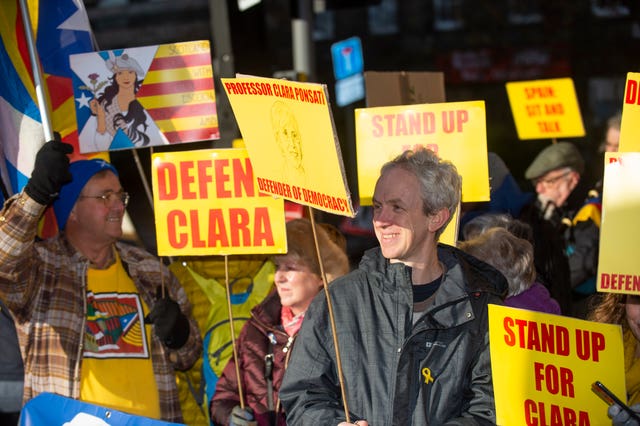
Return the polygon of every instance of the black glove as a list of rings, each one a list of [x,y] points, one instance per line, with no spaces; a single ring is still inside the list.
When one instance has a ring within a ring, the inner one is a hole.
[[[237,404],[232,410],[229,420],[229,426],[257,426],[257,423],[254,419],[253,410],[248,407],[242,408]]]
[[[145,323],[154,325],[154,330],[159,339],[168,347],[172,349],[178,349],[186,343],[190,333],[190,326],[188,318],[181,312],[180,306],[165,293],[165,297],[162,299],[162,289],[158,286],[157,295],[158,299],[145,319]]]
[[[48,141],[41,147],[36,156],[34,166],[31,177],[26,185],[24,189],[28,196],[40,204],[47,205],[57,197],[61,187],[73,178],[69,170],[69,158],[66,156],[74,151],[71,145],[61,142],[59,134],[56,134],[56,140]]]
[[[640,425],[640,421],[639,423],[638,420],[631,418],[631,416],[617,404],[614,404],[609,407],[608,411],[608,415],[612,420],[612,424],[615,426],[636,426]],[[640,415],[640,404],[636,404],[630,407],[632,410]]]

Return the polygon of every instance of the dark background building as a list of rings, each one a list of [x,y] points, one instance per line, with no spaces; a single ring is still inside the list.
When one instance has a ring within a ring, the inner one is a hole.
[[[488,150],[499,153],[525,190],[530,188],[523,178],[524,170],[538,151],[548,144],[549,140],[520,141],[517,136],[505,88],[508,81],[571,77],[574,82],[586,132],[586,137],[571,139],[581,149],[595,175],[601,167],[597,147],[603,138],[605,120],[621,108],[626,74],[640,69],[640,4],[630,0],[265,0],[243,10],[246,0],[184,0],[177,2],[162,0],[86,0],[85,4],[100,50],[206,39],[211,40],[215,77],[233,77],[235,72],[268,77],[294,69],[292,18],[309,17],[312,31],[309,47],[312,56],[309,80],[328,85],[329,93],[334,96],[334,80],[330,49],[333,43],[354,36],[362,39],[365,71],[444,71],[447,101],[484,100],[486,105]],[[354,109],[365,107],[364,100],[342,107],[332,106],[351,191],[356,194]],[[184,145],[180,149],[228,146],[231,140],[240,136],[223,94],[217,91],[221,140]],[[114,162],[129,160],[131,153],[115,153]],[[149,154],[139,151],[144,164]],[[145,204],[144,196],[137,203]]]

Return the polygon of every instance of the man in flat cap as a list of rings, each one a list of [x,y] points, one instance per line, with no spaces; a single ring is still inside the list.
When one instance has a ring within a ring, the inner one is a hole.
[[[584,171],[585,163],[582,156],[576,147],[568,142],[557,142],[543,149],[535,158],[525,172],[525,177],[532,182],[537,194],[536,199],[522,211],[520,218],[532,226],[535,238],[535,262],[540,278],[548,287],[552,295],[560,303],[563,314],[582,317],[585,313],[576,312],[573,303],[578,296],[571,291],[591,276],[595,277],[599,229],[592,221],[584,221],[576,215],[577,208],[571,205],[576,196],[581,200],[577,207],[584,201],[579,189],[580,178]]]

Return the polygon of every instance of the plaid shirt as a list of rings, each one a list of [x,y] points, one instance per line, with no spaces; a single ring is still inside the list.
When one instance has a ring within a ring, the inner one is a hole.
[[[63,233],[43,241],[35,242],[38,222],[45,208],[21,192],[9,199],[0,213],[0,295],[14,315],[25,368],[24,402],[45,391],[78,399],[80,392],[80,383],[86,313],[86,280],[89,261],[68,242]],[[171,298],[176,300],[190,319],[191,331],[187,343],[178,350],[170,350],[152,333],[151,357],[159,395],[161,415],[164,421],[182,422],[174,369],[185,370],[191,367],[202,353],[202,343],[197,324],[190,315],[191,309],[187,296],[177,280],[158,259],[140,248],[117,242],[115,246],[127,271],[135,284],[141,298],[149,306],[153,306],[156,296],[156,288],[163,283]]]

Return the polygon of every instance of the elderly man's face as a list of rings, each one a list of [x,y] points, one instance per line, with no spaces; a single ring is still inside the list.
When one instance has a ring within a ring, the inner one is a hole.
[[[567,168],[563,168],[550,171],[538,178],[534,180],[534,184],[539,197],[551,201],[558,207],[562,206],[567,200],[569,196],[579,181],[580,175],[574,170]]]

